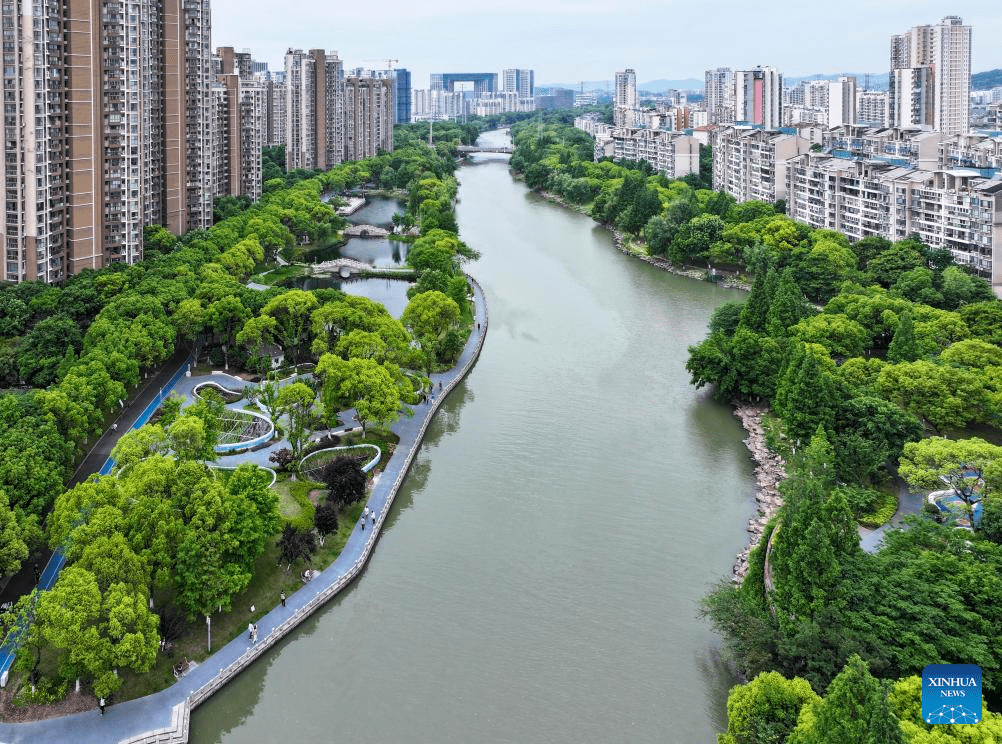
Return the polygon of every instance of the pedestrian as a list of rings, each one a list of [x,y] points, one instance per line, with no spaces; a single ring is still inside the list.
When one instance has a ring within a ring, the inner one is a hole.
[[[248,636],[249,640],[253,640],[254,628],[254,624],[251,622],[249,622],[248,627]]]
[[[113,423],[111,426],[111,428],[112,432],[116,432],[118,427],[117,423]]]
[[[105,700],[102,696],[99,700],[99,705],[100,713],[103,717],[105,714],[105,710],[106,704]]]
[[[252,643],[256,645],[258,634],[258,627],[255,623],[252,629]]]
[[[440,392],[442,389],[442,381],[439,381],[438,384],[438,388]]]
[[[286,595],[284,591],[280,593],[280,598],[282,607],[286,607]]]
[[[366,518],[364,515],[361,520],[361,527],[362,531],[364,531],[366,522]]]
[[[478,321],[477,326],[477,330],[479,333],[480,329],[480,324]]]
[[[373,509],[370,514],[372,522],[373,528],[375,525],[376,517],[376,513],[375,509]]]

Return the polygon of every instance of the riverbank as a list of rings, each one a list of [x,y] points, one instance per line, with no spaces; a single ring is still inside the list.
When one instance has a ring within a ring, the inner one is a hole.
[[[630,249],[629,242],[621,231],[611,225],[595,221],[611,232],[614,246],[621,252],[644,262],[660,270],[679,276],[702,281],[707,281],[707,271],[701,269],[677,267],[666,259],[640,253]],[[587,210],[582,206],[569,203],[558,195],[541,190],[535,192],[548,201],[582,214],[590,216]],[[718,283],[721,287],[746,291],[751,291],[751,285],[745,283],[732,276],[720,273],[722,278]]]
[[[739,584],[748,571],[748,554],[758,543],[766,525],[775,515],[783,503],[778,487],[779,483],[786,477],[785,462],[780,456],[769,449],[762,422],[766,407],[744,404],[734,404],[734,413],[748,435],[744,441],[755,463],[756,501],[757,513],[749,520],[747,530],[749,537],[748,545],[738,555],[732,571],[732,580]]]

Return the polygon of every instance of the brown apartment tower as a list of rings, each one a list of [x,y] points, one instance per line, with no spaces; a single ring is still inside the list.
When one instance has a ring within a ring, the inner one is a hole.
[[[3,243],[6,251],[0,279],[59,281],[86,268],[99,268],[113,262],[135,262],[141,258],[143,226],[160,223],[176,234],[212,223],[211,169],[206,154],[213,126],[208,84],[212,76],[209,0],[41,0],[0,0],[4,33],[4,100],[5,130]]]

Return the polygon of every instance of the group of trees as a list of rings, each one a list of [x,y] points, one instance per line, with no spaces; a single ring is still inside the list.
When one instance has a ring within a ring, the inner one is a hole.
[[[982,667],[988,699],[997,699],[1002,683],[1002,656],[996,638],[1002,623],[1002,546],[962,530],[913,517],[907,529],[887,532],[884,547],[873,555],[860,550],[853,517],[836,474],[834,452],[821,428],[789,467],[791,472],[780,488],[785,503],[750,557],[749,572],[741,585],[723,583],[704,600],[703,611],[724,638],[736,663],[750,677],[770,670],[807,679],[817,692],[825,689],[854,653],[860,655],[879,678],[892,679],[918,674],[928,663],[975,663]]]
[[[976,726],[965,724],[927,724],[922,719],[922,679],[917,676],[909,676],[893,682],[879,680],[872,675],[867,665],[858,655],[853,655],[829,686],[822,699],[805,679],[796,677],[789,679],[776,672],[763,672],[748,684],[733,689],[728,700],[728,730],[718,737],[719,744],[944,744],[993,744],[1002,738],[1002,715],[991,713],[984,705],[981,722]]]

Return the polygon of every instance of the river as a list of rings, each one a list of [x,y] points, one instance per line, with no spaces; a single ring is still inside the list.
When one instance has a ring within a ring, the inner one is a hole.
[[[659,271],[614,250],[610,235],[589,219],[544,201],[512,178],[504,158],[484,155],[460,169],[457,214],[462,238],[483,255],[469,267],[485,289],[491,327],[479,363],[443,406],[397,499],[372,561],[355,584],[192,715],[193,744],[276,742],[430,743],[667,742],[711,744],[724,724],[726,692],[732,682],[718,660],[718,640],[697,614],[698,600],[730,567],[744,544],[754,485],[742,430],[728,409],[689,386],[684,366],[687,346],[703,338],[712,308],[741,294]]]

